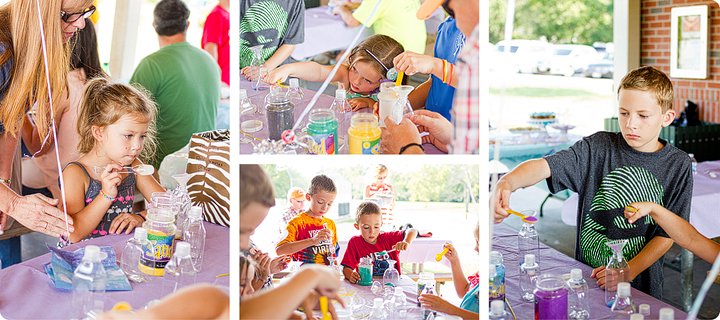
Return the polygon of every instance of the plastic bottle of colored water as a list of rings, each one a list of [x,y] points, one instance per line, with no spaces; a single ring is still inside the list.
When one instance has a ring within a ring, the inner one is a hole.
[[[568,311],[570,319],[589,319],[590,317],[589,313],[588,298],[589,291],[587,283],[582,276],[582,269],[571,269],[571,278],[566,282],[569,288],[568,305]]]
[[[620,282],[617,286],[617,293],[616,298],[613,302],[611,309],[612,313],[629,314],[635,313],[635,306],[632,300],[631,293],[631,289],[630,283],[626,282]]]
[[[154,250],[154,246],[147,240],[147,229],[140,227],[134,228],[134,237],[129,239],[126,243],[121,256],[121,268],[129,280],[138,283],[149,282],[152,278],[147,274],[141,271],[140,270],[140,259],[143,254],[143,248],[149,251]]]
[[[430,284],[435,287],[436,282],[434,278],[434,273],[428,272],[420,272],[418,281],[416,282],[417,286],[417,295],[419,296],[422,292],[426,285]],[[418,299],[417,303],[417,307],[421,305]]]
[[[206,231],[203,222],[202,206],[192,206],[189,213],[188,217],[183,226],[183,235],[182,240],[190,244],[190,253],[193,265],[198,272],[202,271],[202,267],[206,236]]]
[[[490,312],[489,319],[494,320],[508,320],[512,319],[512,318],[509,313],[505,311],[504,301],[502,300],[493,300],[490,304]]]
[[[371,259],[365,257],[361,257],[358,267],[358,272],[360,276],[360,281],[359,279],[358,284],[364,286],[368,286],[372,285],[373,263]]]
[[[697,161],[695,158],[693,153],[690,153],[688,154],[691,160],[691,164],[692,172],[693,174],[697,174]]]
[[[103,297],[107,283],[107,277],[105,269],[101,261],[101,252],[99,247],[92,245],[87,245],[84,250],[84,255],[81,262],[73,272],[72,285],[72,303],[76,318],[81,319],[87,317],[94,319],[96,315],[104,310],[104,301]]]
[[[176,240],[180,240],[182,233],[182,227],[186,219],[192,205],[192,203],[187,188],[187,184],[192,175],[186,173],[182,173],[173,175],[173,177],[178,183],[178,185],[174,191],[172,191],[175,197],[178,202],[179,210],[176,217],[176,225],[177,229],[176,234]]]
[[[174,215],[171,209],[163,208],[148,208],[147,219],[143,224],[143,228],[147,229],[148,240],[155,245],[152,251],[144,247],[143,254],[140,259],[140,270],[147,274],[155,276],[163,276],[165,266],[171,258],[175,248],[175,241],[176,227],[174,223],[175,219]]]
[[[350,154],[379,154],[381,129],[378,125],[377,117],[375,115],[368,113],[359,113],[352,116],[351,125],[348,131],[350,142]]]
[[[520,277],[521,297],[523,299],[530,302],[534,301],[534,294],[533,292],[536,287],[537,278],[540,274],[540,269],[538,265],[535,261],[535,255],[531,254],[526,254],[524,257],[524,261],[521,267]]]
[[[501,253],[497,251],[490,251],[490,259],[489,261],[492,269],[491,274],[494,272],[490,288],[490,293],[489,297],[490,303],[495,300],[499,300],[504,301],[505,297],[505,267],[503,263],[503,257]]]
[[[190,253],[190,244],[186,242],[177,242],[176,251],[170,261],[166,264],[164,272],[163,280],[162,295],[163,297],[182,288],[195,284],[197,271],[193,265]]]
[[[311,154],[336,154],[338,123],[335,117],[335,113],[330,109],[315,109],[310,111],[309,120],[310,122],[307,128],[307,133],[311,138],[308,145],[310,155]]]
[[[423,319],[427,319],[436,317],[436,312],[432,310],[421,305],[421,315]],[[436,291],[435,290],[435,282],[433,279],[433,283],[426,284],[421,293],[422,296],[422,294],[426,294],[437,295]]]

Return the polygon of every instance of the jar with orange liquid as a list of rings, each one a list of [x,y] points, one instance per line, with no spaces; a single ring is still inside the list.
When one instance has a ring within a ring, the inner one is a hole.
[[[378,124],[378,119],[374,114],[368,113],[360,113],[352,116],[351,121],[351,125],[348,131],[349,136],[350,154],[379,154],[381,129]]]

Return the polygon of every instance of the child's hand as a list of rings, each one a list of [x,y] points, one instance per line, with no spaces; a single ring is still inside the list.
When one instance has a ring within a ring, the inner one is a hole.
[[[440,297],[436,295],[428,294],[422,294],[419,298],[421,305],[432,310],[449,314],[453,309],[453,305],[448,302]]]
[[[602,289],[605,289],[606,280],[605,268],[607,267],[603,266],[600,266],[602,267],[595,268],[592,272],[590,277],[592,278],[596,278],[598,286]]]
[[[364,97],[360,97],[360,98],[349,99],[348,101],[351,107],[352,107],[352,111],[357,111],[360,109],[364,108],[368,108],[372,106],[376,103],[374,99]]]
[[[260,251],[258,251],[253,254],[253,260],[255,260],[258,266],[257,271],[256,269],[257,278],[264,281],[268,278],[271,273],[270,270],[271,264],[271,260],[267,253],[264,253]]]
[[[447,248],[449,250],[445,253],[444,257],[448,259],[451,263],[454,263],[459,262],[459,257],[457,252],[455,248],[451,244],[446,242],[443,246],[443,248]]]
[[[417,73],[432,74],[433,72],[433,68],[442,68],[442,60],[434,57],[409,51],[406,51],[396,56],[393,60],[393,65],[397,71],[403,72],[409,76],[413,75]]]
[[[129,234],[136,226],[141,226],[144,221],[139,214],[123,213],[112,220],[110,227],[108,231],[109,234],[120,234],[125,229],[125,234]]]
[[[283,67],[279,67],[263,75],[263,81],[268,84],[274,84],[278,82],[278,81],[283,82],[285,82],[289,76],[287,69]]]
[[[648,202],[634,202],[625,207],[624,214],[625,218],[627,218],[629,223],[633,223],[644,216],[649,215],[653,211],[653,207],[656,203]],[[634,207],[635,212],[632,211]]]
[[[274,274],[279,272],[287,268],[287,266],[290,260],[288,256],[282,255],[271,260],[270,265],[270,274]]]
[[[500,223],[511,214],[505,210],[509,209],[509,201],[512,191],[509,184],[506,180],[501,179],[496,185],[495,193],[491,195],[490,200],[495,202],[495,206],[494,219],[495,223]]]
[[[122,175],[117,171],[121,171],[123,166],[120,163],[113,161],[105,167],[104,171],[101,174],[102,185],[102,189],[103,193],[109,197],[113,198],[117,197],[117,186],[121,183],[122,179]]]
[[[404,241],[397,242],[394,246],[394,248],[398,251],[403,251],[408,249],[409,243],[403,240]]]
[[[253,66],[247,66],[241,70],[241,75],[244,75],[246,78],[246,80],[251,80],[251,75],[252,77],[253,72],[257,72],[259,71],[259,67]]]
[[[325,240],[327,241],[331,241],[333,232],[329,229],[322,229],[311,239],[313,239],[313,243],[316,245],[320,243]]]
[[[350,275],[347,279],[349,282],[354,284],[358,282],[361,279],[360,274],[353,270]]]

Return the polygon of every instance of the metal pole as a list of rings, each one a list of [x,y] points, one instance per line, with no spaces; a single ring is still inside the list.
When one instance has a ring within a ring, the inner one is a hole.
[[[683,248],[681,252],[681,280],[680,278],[681,286],[681,303],[683,311],[689,312],[692,304],[693,271],[694,257],[693,253]]]

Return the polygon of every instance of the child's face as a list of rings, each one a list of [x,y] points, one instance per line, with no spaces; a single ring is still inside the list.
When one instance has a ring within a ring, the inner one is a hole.
[[[348,70],[350,87],[353,92],[364,94],[368,93],[379,87],[382,76],[373,68],[371,64],[363,61],[358,61]]]
[[[252,202],[240,212],[239,218],[240,240],[239,239],[240,249],[245,250],[249,249],[250,245],[250,237],[254,232],[257,227],[264,219],[267,215],[270,208],[257,202]]]
[[[253,293],[254,291],[252,286],[252,282],[254,275],[254,267],[248,264],[245,272],[241,272],[240,285],[240,296],[242,297]]]
[[[624,139],[633,149],[643,152],[654,152],[660,150],[663,146],[658,140],[659,134],[662,127],[667,127],[674,119],[675,113],[672,109],[662,114],[662,109],[650,92],[646,91],[627,89],[621,89],[618,97],[619,107],[619,116],[618,121]]]
[[[310,214],[316,217],[320,217],[328,212],[336,196],[336,193],[323,190],[319,190],[316,194],[312,195],[306,194],[306,199],[310,200]]]
[[[119,162],[126,166],[132,164],[140,153],[141,153],[150,123],[146,121],[140,121],[139,117],[132,115],[124,115],[114,123],[107,126],[103,129],[93,125],[92,130],[99,147],[105,152],[109,160]]]
[[[365,241],[371,244],[375,244],[377,240],[380,233],[380,229],[382,225],[382,216],[379,212],[376,214],[367,214],[360,216],[359,223],[354,224],[356,229],[360,230],[362,236]]]
[[[375,177],[376,179],[376,184],[381,187],[385,185],[385,180],[387,177],[387,172],[381,172]]]
[[[290,198],[289,203],[290,201],[291,206],[295,211],[299,212],[303,210],[304,208],[304,199],[300,200],[294,199],[295,198]]]

